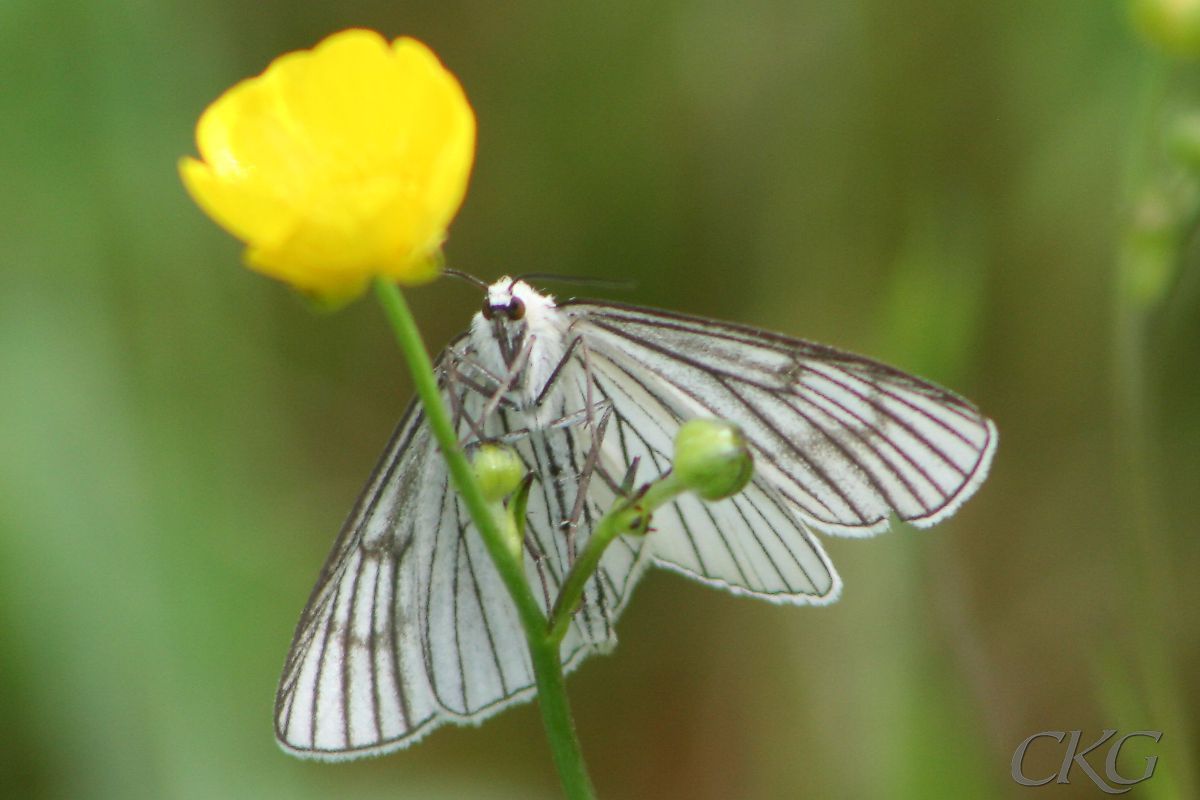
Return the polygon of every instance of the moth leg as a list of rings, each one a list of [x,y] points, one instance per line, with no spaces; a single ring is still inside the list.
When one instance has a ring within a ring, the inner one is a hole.
[[[511,389],[517,378],[527,364],[534,337],[530,337],[526,342],[506,377],[502,381],[465,354],[455,354],[458,358],[448,358],[447,377],[449,381],[461,383],[479,395],[488,398],[480,413],[474,419],[465,410],[465,391],[463,398],[458,400],[458,414],[455,421],[455,427],[457,431],[459,421],[465,420],[476,443],[488,440],[483,431],[484,422],[502,405],[515,409],[515,404],[505,396]],[[458,367],[459,360],[464,362],[484,373],[486,379],[491,380],[496,384],[495,389],[484,386],[465,375]],[[466,447],[470,439],[470,435],[459,441],[459,447]],[[452,404],[457,399],[451,394]]]
[[[578,425],[586,422],[588,413],[585,408],[578,411],[570,413],[549,422],[540,431],[559,430]],[[533,432],[530,428],[526,427],[511,430],[503,434],[486,438],[487,441],[505,444],[511,444],[529,438]],[[597,403],[597,408],[608,409],[611,405],[611,401],[603,400]]]
[[[490,370],[470,353],[465,351],[461,352],[451,349],[450,353],[458,362],[466,365],[479,373],[497,389],[489,388],[467,376],[462,370],[457,371],[461,380],[482,396],[489,398],[485,411],[481,416],[488,416],[500,405],[516,409],[516,404],[504,396],[511,388],[527,364],[536,337],[531,337],[525,340],[514,363],[505,376],[498,375]]]
[[[536,336],[530,336],[525,339],[522,347],[503,381],[499,384],[495,391],[487,401],[479,416],[481,422],[491,416],[505,399],[505,395],[511,390],[518,377],[526,367]]]
[[[476,383],[458,371],[457,362],[452,365],[456,375],[478,395],[488,399],[473,421],[465,412],[468,425],[476,443],[489,440],[482,429],[486,420],[494,414],[501,404],[508,408],[516,408],[516,404],[506,396],[529,361],[529,351],[533,349],[534,337],[530,336],[524,344],[508,372],[503,379],[498,379],[480,367],[490,380],[497,380],[494,389]],[[467,447],[472,441],[469,436],[458,441],[458,446]]]
[[[632,497],[636,474],[640,463],[641,456],[635,456],[631,461],[623,477],[618,481],[603,464],[597,462],[594,473],[601,477],[612,492],[619,498],[628,499]]]
[[[485,378],[490,381],[495,385],[500,385],[503,381],[502,377],[492,372],[469,352],[465,351],[460,352],[450,349],[450,353],[458,362],[466,365],[477,371]],[[482,389],[478,392],[485,396],[490,395],[490,390]],[[464,375],[465,378],[469,377]]]
[[[625,497],[631,497],[636,478],[636,474],[640,463],[640,456],[635,456],[631,461],[626,473],[619,488],[619,493]]]
[[[622,487],[603,464],[597,463],[595,470],[595,474],[599,476],[604,482],[607,487],[618,497],[624,496],[622,492]]]
[[[549,395],[549,394],[556,385],[564,367],[571,359],[576,348],[581,343],[579,337],[575,337],[571,341],[563,355],[556,364],[534,402],[535,408],[540,408]]]
[[[584,366],[585,386],[584,390],[585,400],[585,409],[587,413],[586,426],[592,435],[593,445],[593,454],[588,457],[594,462],[594,451],[598,449],[603,436],[603,429],[598,430],[595,424],[592,412],[595,407],[594,400],[594,385],[588,348],[582,340],[577,338],[572,343],[572,347],[579,343]],[[607,425],[607,412],[603,423]],[[612,406],[610,401],[608,407],[610,413]]]
[[[458,371],[457,364],[453,359],[449,359],[446,369],[447,393],[451,405],[453,429],[457,431],[464,420],[478,441],[483,441],[483,432],[478,421],[472,418],[465,408],[466,390],[472,387],[466,386],[460,395],[457,387],[459,383],[465,383],[469,380]],[[459,441],[459,446],[464,447],[464,441]]]
[[[598,465],[600,451],[607,427],[613,412],[613,404],[605,397],[603,414],[598,425],[594,422],[593,411],[600,406],[594,400],[595,388],[590,363],[589,352],[585,342],[580,346],[584,363],[585,383],[585,409],[587,416],[585,424],[592,437],[592,441],[587,458],[579,477],[579,485],[571,515],[564,526],[566,532],[569,556],[573,564],[575,553],[575,535],[583,510],[591,477]]]
[[[493,394],[494,390],[476,381],[455,368],[455,380],[478,395],[489,397]],[[516,408],[515,404],[507,398],[502,398],[499,404],[507,408],[512,409]]]
[[[598,427],[592,428],[590,419],[587,423],[592,432],[592,443],[578,478],[578,485],[572,510],[568,518],[560,525],[566,536],[568,562],[573,564],[576,556],[575,534],[587,500],[587,492],[590,479],[597,465],[600,451],[600,444],[612,414],[612,408],[610,404],[604,411]],[[588,406],[588,413],[590,417],[592,407]]]

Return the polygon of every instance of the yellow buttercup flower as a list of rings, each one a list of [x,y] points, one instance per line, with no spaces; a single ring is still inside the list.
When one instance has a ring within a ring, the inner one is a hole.
[[[182,180],[193,198],[217,223],[247,244],[245,258],[250,267],[333,303],[358,295],[375,275],[410,285],[436,278],[447,227],[463,201],[474,155],[476,119],[460,85],[426,46],[408,37],[390,43],[373,31],[355,29],[331,35],[311,50],[289,53],[275,60],[262,75],[237,83],[203,112],[195,133],[200,159],[185,157],[179,162]]]

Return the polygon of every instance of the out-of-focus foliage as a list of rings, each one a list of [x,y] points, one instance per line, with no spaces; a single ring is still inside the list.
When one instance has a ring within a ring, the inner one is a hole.
[[[590,663],[569,681],[582,737],[601,795],[614,798],[1013,797],[1012,750],[1027,735],[1047,729],[1163,729],[1158,775],[1135,791],[1147,797],[1195,797],[1200,619],[1200,539],[1194,532],[1200,471],[1200,271],[1187,218],[1176,220],[1153,301],[1135,306],[1117,296],[1119,268],[1137,272],[1139,219],[1155,219],[1146,196],[1177,197],[1175,174],[1144,155],[1171,126],[1152,109],[1200,109],[1196,76],[1165,64],[1135,35],[1123,6],[1086,0],[955,3],[921,0],[544,3],[237,2],[10,0],[0,7],[0,253],[0,632],[0,795],[27,798],[552,798],[557,788],[534,708],[513,709],[478,729],[446,729],[396,757],[334,766],[296,762],[274,748],[270,719],[275,682],[296,620],[324,555],[411,391],[379,310],[368,301],[320,318],[279,286],[239,266],[239,247],[190,204],[174,170],[205,104],[277,55],[354,24],[427,41],[462,81],[479,116],[478,166],[446,253],[451,265],[486,277],[535,270],[638,280],[624,299],[753,323],[876,355],[961,390],[997,419],[1002,440],[991,479],[954,519],[932,531],[897,530],[871,541],[824,540],[846,582],[842,601],[826,609],[779,608],[723,595],[666,574],[651,576],[624,617],[616,655]],[[445,279],[409,293],[434,347],[463,327],[479,302],[476,289]],[[1098,791],[1076,770],[1071,786],[1022,791],[1091,798]]]
[[[1149,43],[1173,55],[1186,58],[1195,58],[1200,55],[1200,3],[1196,0],[1131,0],[1130,6],[1133,19]]]

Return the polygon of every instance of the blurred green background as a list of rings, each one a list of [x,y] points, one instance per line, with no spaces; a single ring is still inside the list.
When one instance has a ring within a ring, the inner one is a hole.
[[[451,264],[485,277],[530,270],[635,279],[639,288],[620,299],[743,321],[875,355],[962,391],[998,421],[1002,440],[990,480],[956,517],[929,533],[901,528],[871,541],[823,540],[846,582],[842,601],[826,609],[781,608],[722,595],[663,572],[649,576],[623,619],[617,653],[590,661],[568,684],[597,786],[604,798],[955,798],[1100,796],[1078,767],[1069,786],[1018,787],[1008,774],[1015,745],[1038,730],[1163,730],[1163,742],[1131,741],[1120,765],[1132,777],[1157,753],[1159,771],[1130,797],[1200,798],[1196,728],[1200,703],[1200,541],[1194,525],[1200,496],[1200,264],[1192,247],[1199,149],[1175,121],[1200,105],[1196,68],[1160,55],[1134,32],[1123,4],[1081,0],[968,3],[933,0],[560,3],[6,0],[0,7],[0,726],[0,796],[19,798],[543,798],[558,792],[535,707],[514,708],[479,728],[446,728],[399,755],[342,765],[303,763],[277,751],[271,733],[272,696],[293,627],[325,554],[411,391],[380,310],[368,299],[330,317],[315,316],[281,287],[239,267],[239,248],[187,200],[174,169],[207,102],[278,55],[355,24],[425,39],[460,77],[479,115],[479,152],[471,190],[447,246]],[[479,302],[476,289],[447,279],[409,294],[434,348],[464,327]],[[1030,751],[1029,775],[1052,774],[1062,756],[1048,744]]]

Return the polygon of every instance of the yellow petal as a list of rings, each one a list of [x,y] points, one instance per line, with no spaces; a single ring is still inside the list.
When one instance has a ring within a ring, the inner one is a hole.
[[[275,241],[285,236],[294,219],[289,209],[273,196],[263,196],[255,192],[253,185],[245,181],[222,180],[209,164],[185,156],[179,163],[179,170],[184,184],[195,202],[215,221],[231,233],[244,241]]]

